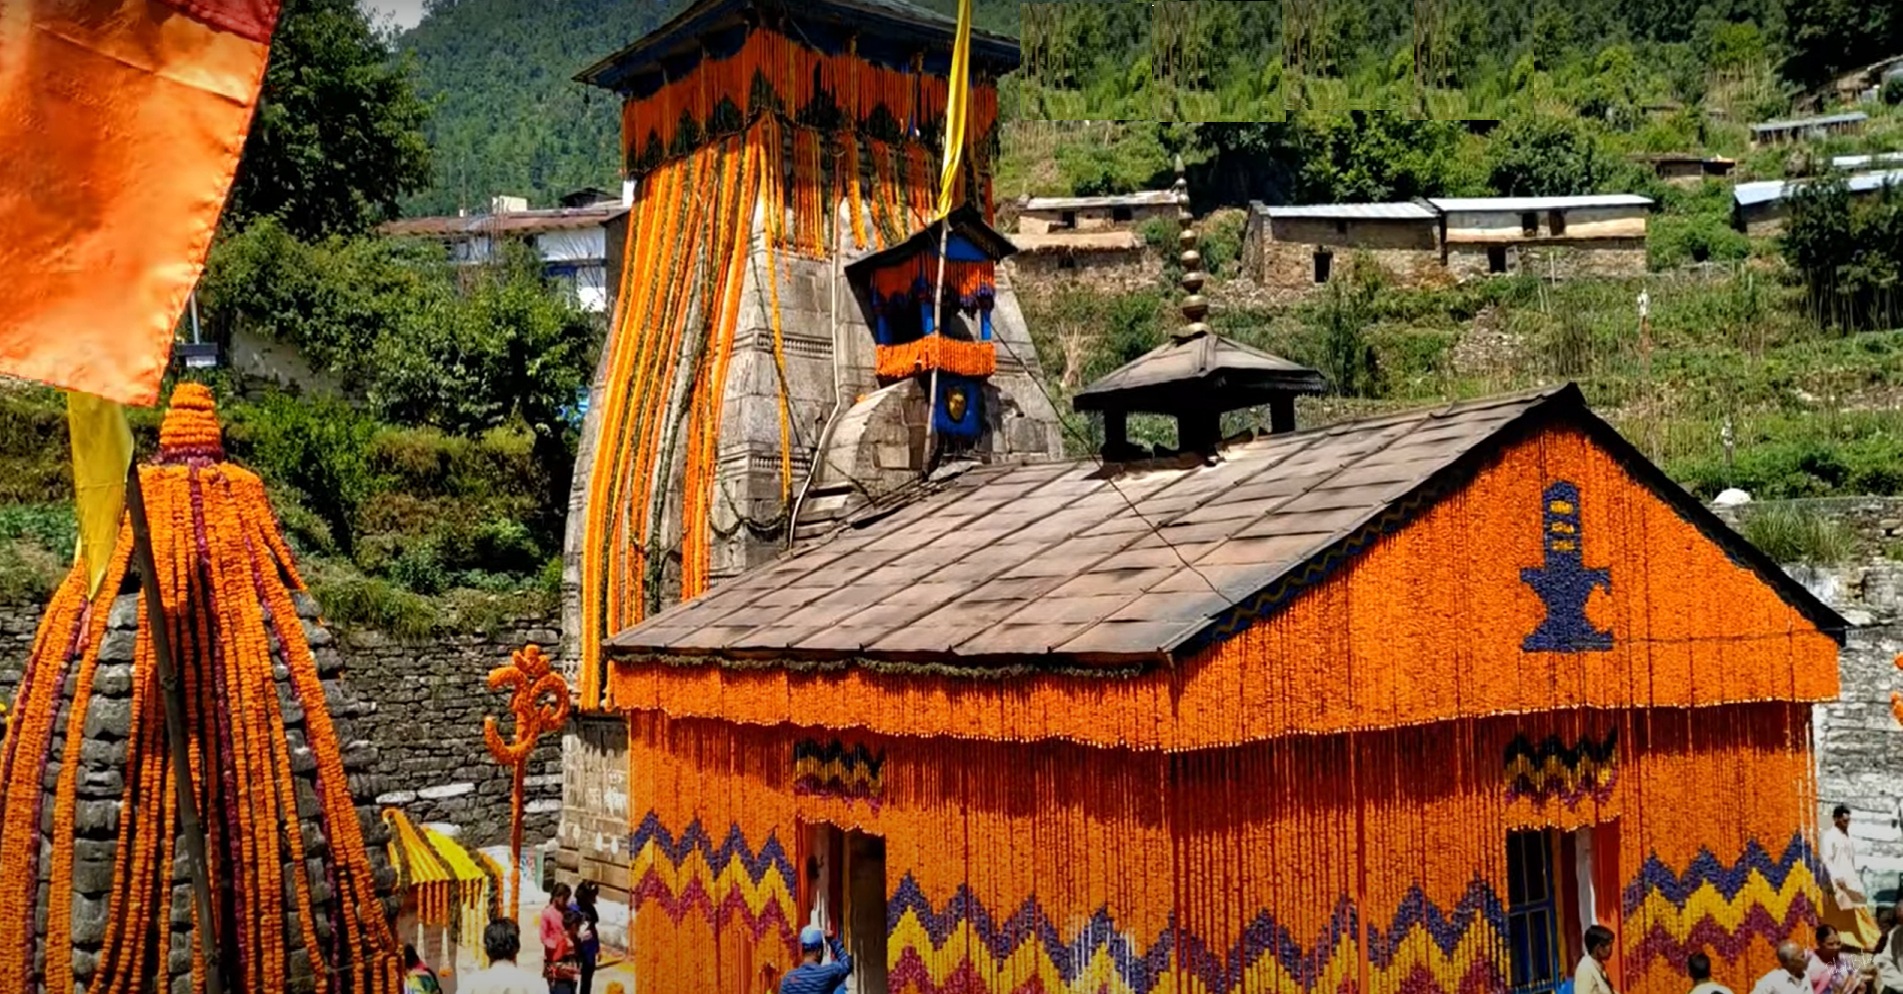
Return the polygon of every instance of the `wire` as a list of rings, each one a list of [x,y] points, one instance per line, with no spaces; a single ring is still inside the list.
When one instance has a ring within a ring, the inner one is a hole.
[[[993,340],[1003,346],[1012,359],[1025,368],[1030,379],[1051,406],[1061,428],[1069,433],[1089,454],[1088,458],[1101,470],[1106,469],[1106,464],[1089,439],[1081,434],[1063,415],[1059,405],[1039,376],[1030,372],[1032,367],[1021,358],[1005,337],[998,335]],[[1183,567],[1204,583],[1212,593],[1224,598],[1228,597],[1204,574],[1188,561],[1180,549],[1165,536],[1159,527],[1143,513],[1132,498],[1119,487],[1113,477],[1105,476],[1105,481],[1137,517],[1164,546],[1169,549]],[[931,403],[935,404],[937,398],[931,398]]]

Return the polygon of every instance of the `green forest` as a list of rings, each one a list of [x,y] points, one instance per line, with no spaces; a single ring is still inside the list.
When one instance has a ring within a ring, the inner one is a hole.
[[[1221,332],[1323,369],[1336,391],[1304,409],[1307,423],[1567,380],[1580,382],[1597,408],[1700,497],[1737,485],[1763,498],[1903,492],[1903,196],[1852,199],[1838,182],[1813,183],[1780,239],[1749,238],[1730,227],[1731,181],[1818,173],[1827,155],[1903,149],[1903,84],[1885,87],[1863,134],[1766,151],[1748,148],[1749,122],[1796,113],[1806,88],[1903,48],[1903,12],[1830,0],[1591,0],[1502,8],[1469,0],[1434,0],[1416,24],[1416,0],[1020,4],[980,0],[979,25],[1025,37],[1026,69],[1006,79],[999,197],[1125,192],[1169,183],[1173,156],[1185,158]],[[263,473],[305,571],[334,621],[414,637],[448,625],[467,630],[552,609],[582,392],[605,331],[522,253],[478,269],[452,267],[439,249],[378,235],[391,218],[482,209],[499,193],[547,206],[576,187],[618,187],[616,100],[572,82],[574,73],[639,36],[682,6],[582,0],[435,0],[418,27],[393,39],[377,35],[353,0],[286,0],[258,110],[198,297],[204,335],[221,342],[241,333],[295,347],[324,381],[281,388],[211,372],[237,459]],[[1292,307],[1259,304],[1240,265],[1245,205],[1467,194],[1556,194],[1630,191],[1654,196],[1646,277],[1551,282],[1523,274],[1428,291],[1396,290],[1352,260],[1322,296]],[[70,557],[72,526],[61,403],[50,391],[10,386],[0,401],[0,596],[42,595]],[[1178,321],[1170,288],[1112,294],[1025,283],[1018,287],[1054,400],[1161,342]],[[1630,157],[1651,150],[1736,156],[1730,181],[1667,187]],[[1822,524],[1766,516],[1751,538],[1809,559],[1844,555],[1844,540]],[[1144,233],[1171,270],[1174,233],[1155,226]],[[1072,420],[1075,454],[1093,450],[1093,426]],[[157,413],[142,412],[134,427],[149,445]],[[1633,302],[1644,292],[1653,303],[1642,329]]]

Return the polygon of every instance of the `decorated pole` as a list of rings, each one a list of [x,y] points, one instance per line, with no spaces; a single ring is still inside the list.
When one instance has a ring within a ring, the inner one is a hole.
[[[485,716],[484,739],[491,754],[498,763],[512,768],[513,778],[510,848],[511,860],[508,891],[504,906],[506,916],[513,920],[519,915],[526,764],[542,734],[562,728],[568,715],[570,700],[568,684],[538,645],[530,644],[512,654],[511,664],[491,670],[486,681],[491,691],[512,688],[508,706],[514,717],[513,737],[505,741],[494,716]]]
[[[198,812],[190,759],[184,691],[172,656],[166,612],[158,582],[158,571],[137,463],[127,468],[126,485],[128,515],[148,622],[155,674],[161,687],[166,732],[176,784],[178,831],[184,843],[196,911],[196,933],[204,965],[205,990],[210,994],[223,994],[225,984],[215,932],[216,919],[206,852],[206,833]]]

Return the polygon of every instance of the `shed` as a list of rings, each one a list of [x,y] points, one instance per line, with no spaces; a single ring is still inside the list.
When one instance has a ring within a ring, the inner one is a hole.
[[[1755,146],[1824,138],[1837,135],[1859,133],[1869,115],[1860,111],[1854,111],[1813,117],[1766,122],[1751,125],[1751,143]]]
[[[1734,189],[1733,228],[1751,236],[1769,236],[1780,232],[1788,213],[1788,199],[1805,182],[1769,180],[1738,184]],[[1853,198],[1867,197],[1879,193],[1887,187],[1903,186],[1903,169],[1857,173],[1845,179],[1845,185]]]
[[[1843,621],[1665,477],[1566,387],[1234,441],[1216,459],[988,466],[920,484],[817,540],[610,639],[607,704],[626,715],[631,746],[627,792],[636,955],[656,991],[748,991],[795,959],[799,925],[836,922],[855,954],[860,991],[1282,991],[1321,994],[1555,990],[1577,956],[1581,926],[1595,920],[1614,929],[1613,984],[1630,994],[1679,994],[1685,955],[1704,950],[1733,989],[1773,967],[1772,945],[1813,921],[1821,896],[1811,800],[1811,704],[1836,697]]]
[[[1678,185],[1695,185],[1707,179],[1725,178],[1736,167],[1736,161],[1729,158],[1687,153],[1666,153],[1662,154],[1636,154],[1630,157],[1632,161],[1648,166],[1661,180]]]

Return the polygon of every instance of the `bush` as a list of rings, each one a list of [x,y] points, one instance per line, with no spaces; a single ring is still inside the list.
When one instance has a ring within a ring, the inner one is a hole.
[[[340,570],[334,573],[323,571],[309,581],[311,591],[323,608],[326,620],[339,627],[358,627],[371,628],[397,639],[411,641],[427,638],[434,632],[437,611],[427,599],[383,580],[365,577],[350,570]]]
[[[1891,76],[1883,81],[1880,91],[1880,99],[1885,105],[1892,106],[1903,105],[1903,76]]]
[[[326,398],[295,399],[274,393],[257,405],[233,409],[228,439],[233,458],[250,466],[277,487],[290,487],[298,491],[298,502],[323,521],[339,551],[351,555],[358,535],[357,516],[365,501],[382,487],[382,480],[368,458],[378,425],[346,403]]]
[[[1754,509],[1748,512],[1741,522],[1743,536],[1761,551],[1778,563],[1818,566],[1837,565],[1847,560],[1853,552],[1854,541],[1848,530],[1836,519],[1793,505],[1783,504]]]

